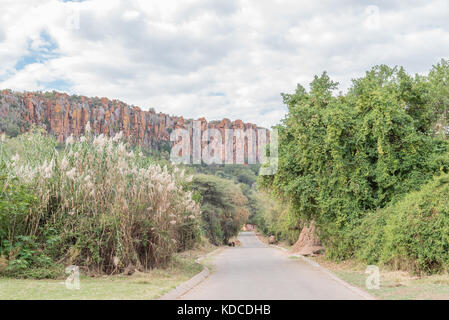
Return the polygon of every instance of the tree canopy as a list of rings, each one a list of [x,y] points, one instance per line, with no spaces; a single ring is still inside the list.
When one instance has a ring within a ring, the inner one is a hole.
[[[417,190],[434,176],[449,171],[446,112],[449,107],[448,83],[449,63],[443,60],[434,66],[428,76],[411,76],[402,68],[391,68],[385,65],[375,66],[362,77],[354,79],[347,93],[335,95],[339,83],[332,81],[326,72],[314,78],[308,91],[299,84],[293,94],[281,94],[288,109],[288,114],[277,127],[279,131],[279,170],[274,176],[261,177],[261,184],[291,206],[292,224],[298,224],[302,221],[315,220],[320,231],[321,238],[333,258],[346,258],[354,253],[353,229],[360,224],[367,212],[381,208],[401,198],[404,194]]]

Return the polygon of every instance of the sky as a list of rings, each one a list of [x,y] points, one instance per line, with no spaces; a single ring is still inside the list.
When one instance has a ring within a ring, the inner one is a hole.
[[[209,120],[239,119],[266,127],[274,125],[284,117],[287,110],[279,93],[292,93],[298,83],[307,88],[313,77],[327,71],[332,80],[340,82],[340,91],[344,91],[351,85],[351,79],[361,76],[374,65],[382,64],[404,66],[408,72],[424,74],[442,58],[449,58],[449,0],[370,1],[350,0],[331,1],[265,0],[163,0],[97,0],[75,1],[45,0],[0,0],[0,89],[11,89],[20,91],[55,90],[74,94],[118,99],[146,110],[153,107],[156,111],[195,119],[203,117]]]

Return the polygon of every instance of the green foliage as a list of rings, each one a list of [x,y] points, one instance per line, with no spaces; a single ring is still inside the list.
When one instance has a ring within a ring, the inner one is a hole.
[[[249,214],[248,223],[251,223],[252,219],[257,215],[260,215],[264,208],[260,198],[260,194],[256,189],[251,187],[246,184],[241,183],[237,185],[240,187],[240,188],[243,195],[248,199],[247,206],[246,206],[248,210]],[[255,224],[257,223],[253,223],[251,224]]]
[[[200,165],[196,165],[192,166],[196,172],[201,173],[215,175],[221,178],[225,179],[232,180],[236,183],[241,183],[247,185],[251,187],[255,184],[257,180],[257,176],[260,166],[259,164],[255,165],[243,165],[239,164],[219,165],[215,164],[209,165],[203,163]]]
[[[407,193],[418,190],[435,175],[448,172],[449,158],[448,154],[449,146],[447,140],[433,135],[437,124],[436,116],[442,109],[436,109],[435,105],[446,106],[443,102],[436,103],[430,97],[436,87],[448,89],[443,76],[448,69],[447,62],[442,63],[433,70],[439,77],[411,77],[401,68],[390,68],[384,65],[375,67],[363,77],[355,80],[346,95],[333,96],[338,84],[330,80],[326,73],[314,78],[308,93],[300,84],[294,94],[281,94],[288,107],[289,113],[279,126],[279,169],[275,176],[261,178],[261,186],[272,190],[273,194],[290,207],[286,221],[294,221],[298,226],[305,221],[315,220],[329,256],[336,259],[343,259],[354,255],[357,249],[354,240],[358,226],[370,224],[367,212],[372,212],[398,201]],[[383,235],[368,233],[376,239],[380,239]]]
[[[27,130],[29,126],[27,122],[24,119],[21,110],[17,104],[10,104],[6,110],[6,115],[0,118],[0,132],[4,132],[11,137],[15,137],[19,135],[23,130]]]
[[[259,230],[267,236],[274,235],[277,240],[285,240],[291,245],[297,241],[299,236],[300,226],[297,219],[291,213],[289,207],[273,199],[267,194],[263,190],[259,190],[254,196],[257,203],[257,210],[254,210],[251,214],[248,222],[257,226]]]
[[[249,214],[246,208],[248,200],[242,193],[240,188],[231,181],[210,175],[199,174],[193,177],[192,187],[197,193],[201,195],[201,209],[202,213],[203,229],[208,239],[215,245],[223,244],[227,244],[230,238],[238,233],[242,225],[247,219]]]
[[[106,273],[117,272],[131,264],[141,269],[168,266],[175,252],[191,248],[200,241],[200,209],[189,190],[189,182],[184,171],[176,167],[163,167],[143,155],[139,147],[131,151],[117,136],[113,138],[84,136],[77,140],[70,136],[65,146],[60,146],[53,137],[45,135],[42,131],[33,130],[16,138],[0,142],[0,273],[10,276],[35,277],[52,277],[61,270],[61,263],[78,265],[94,273]],[[7,268],[1,267],[6,259]]]
[[[260,169],[260,165],[207,165],[203,163],[200,165],[195,165],[190,167],[192,171],[209,175],[211,181],[217,181],[217,184],[222,184],[224,179],[229,181],[226,185],[236,184],[247,201],[245,206],[248,216],[248,223],[256,225],[264,232],[268,233],[276,228],[267,226],[267,215],[275,210],[273,201],[257,189],[257,175]],[[222,231],[220,220],[222,209],[218,209],[206,201],[202,208],[203,210],[203,219],[207,227],[203,228],[209,233],[209,237],[213,243],[218,243],[222,242],[226,243],[227,240],[221,241],[216,239],[225,238]],[[225,189],[221,190],[222,194],[219,196],[220,190],[217,186],[216,196],[226,199]],[[229,234],[234,235],[238,229],[233,223],[228,223],[230,229],[234,231]],[[213,176],[221,178],[215,180]],[[224,204],[219,206],[224,208]],[[213,233],[209,230],[215,230]]]
[[[434,65],[428,76],[428,95],[427,97],[430,102],[431,108],[429,108],[431,113],[432,119],[436,124],[434,127],[434,131],[439,134],[445,136],[449,134],[448,128],[449,92],[449,61],[443,59],[435,65]]]
[[[32,195],[27,187],[21,184],[15,179],[8,181],[5,175],[0,175],[0,257],[7,257],[9,262],[5,270],[0,270],[4,274],[24,273],[31,266],[40,265],[45,267],[49,265],[48,257],[40,254],[36,251],[37,247],[35,239],[28,236],[24,236],[27,232],[29,225],[27,219],[28,214],[33,204],[37,199]]]
[[[354,230],[354,239],[357,245],[357,257],[369,263],[385,263],[399,269],[412,271],[418,273],[429,273],[445,271],[449,270],[449,175],[443,175],[427,184],[419,191],[413,192],[407,195],[401,200],[382,209],[370,213],[360,226]]]

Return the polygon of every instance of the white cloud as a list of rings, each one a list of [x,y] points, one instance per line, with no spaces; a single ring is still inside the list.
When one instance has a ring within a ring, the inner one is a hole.
[[[307,86],[314,76],[325,70],[345,89],[350,83],[351,78],[359,76],[372,66],[378,64],[402,65],[411,72],[425,72],[441,58],[448,58],[449,46],[448,1],[378,1],[374,4],[345,0],[338,3],[327,1],[320,2],[287,0],[267,1],[229,0],[218,1],[192,0],[185,1],[97,0],[78,2],[19,0],[0,0],[0,87],[22,90],[65,89],[71,93],[117,98],[145,109],[153,107],[158,111],[194,118],[204,116],[210,120],[226,117],[269,126],[278,122],[286,112],[279,93],[293,91],[297,83]]]

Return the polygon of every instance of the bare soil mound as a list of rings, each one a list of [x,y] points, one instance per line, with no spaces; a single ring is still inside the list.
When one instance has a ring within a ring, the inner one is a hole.
[[[315,255],[320,253],[324,251],[324,248],[315,232],[314,222],[312,221],[309,226],[304,226],[299,236],[298,241],[294,244],[292,248],[292,252],[306,256],[311,255]]]

